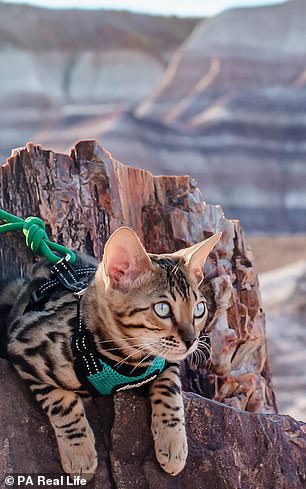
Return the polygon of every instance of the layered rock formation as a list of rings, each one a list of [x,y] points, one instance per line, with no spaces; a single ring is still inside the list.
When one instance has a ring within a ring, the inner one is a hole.
[[[50,235],[74,249],[83,249],[99,257],[109,233],[121,224],[130,225],[137,231],[149,251],[162,252],[191,244],[222,229],[222,239],[207,263],[204,290],[208,300],[210,313],[208,325],[212,344],[211,363],[196,366],[188,361],[181,367],[184,389],[192,392],[185,393],[186,423],[190,452],[186,468],[180,475],[174,478],[164,473],[155,460],[149,426],[150,413],[147,399],[137,397],[132,393],[120,393],[113,398],[100,398],[89,406],[89,419],[96,435],[99,463],[95,484],[104,489],[126,489],[137,487],[141,489],[205,487],[209,489],[252,489],[272,487],[304,489],[306,477],[306,426],[290,418],[276,415],[265,341],[264,317],[262,312],[256,274],[252,265],[252,256],[245,243],[239,222],[226,220],[220,207],[204,204],[199,191],[189,177],[154,177],[149,172],[122,165],[93,141],[78,143],[69,156],[50,152],[29,143],[25,149],[15,151],[12,157],[0,170],[0,206],[21,216],[31,213],[41,216],[47,222]],[[2,392],[7,392],[0,400],[0,460],[1,482],[4,474],[29,473],[60,473],[53,434],[43,414],[33,401],[26,387],[16,376],[5,360],[0,360],[0,380]],[[22,240],[15,235],[1,236],[0,272],[26,271],[32,260],[31,254],[25,252]],[[201,397],[204,395],[220,400],[223,404]]]
[[[103,117],[104,122],[115,117],[128,106],[137,103],[150,94],[163,75],[172,54],[191,31],[195,23],[192,19],[167,18],[104,10],[50,10],[24,5],[8,4],[0,1],[0,62],[1,66],[0,89],[0,156],[8,156],[9,148],[23,145],[38,132],[60,121],[62,128],[85,126],[90,119],[102,131],[101,123],[96,122],[97,116]]]
[[[175,54],[159,87],[128,116],[121,118],[113,128],[102,135],[104,144],[131,164],[144,164],[156,173],[170,174],[179,171],[192,171],[209,202],[221,202],[229,216],[238,215],[248,230],[283,231],[306,231],[303,222],[306,206],[305,127],[306,123],[305,98],[305,4],[304,0],[291,0],[281,5],[271,7],[229,10],[206,23],[197,26],[191,36]]]
[[[51,10],[25,5],[17,5],[0,2],[0,60],[2,68],[2,74],[0,82],[0,100],[4,101],[11,97],[19,102],[24,98],[35,101],[40,99],[52,104],[109,104],[121,102],[136,103],[151,92],[152,88],[160,78],[173,52],[191,31],[195,23],[192,19],[167,18],[109,10]]]

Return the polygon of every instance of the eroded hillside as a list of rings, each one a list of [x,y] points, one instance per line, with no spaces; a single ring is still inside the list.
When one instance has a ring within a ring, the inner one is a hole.
[[[91,122],[101,130],[103,125],[96,118],[111,120],[130,106],[137,104],[150,94],[163,75],[173,53],[193,29],[196,21],[191,19],[168,18],[106,10],[51,10],[23,5],[6,4],[0,1],[0,64],[1,68],[0,85],[0,155],[7,158],[10,147],[20,146],[46,128],[60,126],[59,132],[80,125],[84,128]]]

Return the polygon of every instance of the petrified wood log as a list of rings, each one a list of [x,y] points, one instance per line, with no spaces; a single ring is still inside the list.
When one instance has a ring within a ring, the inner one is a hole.
[[[226,220],[220,207],[205,204],[199,191],[189,177],[154,177],[148,172],[122,165],[94,142],[83,142],[76,145],[70,156],[56,154],[29,143],[25,149],[16,151],[0,171],[0,207],[20,216],[39,215],[47,222],[50,236],[74,249],[86,251],[100,258],[104,244],[110,233],[122,224],[133,227],[150,252],[171,251],[198,241],[217,231],[223,231],[222,239],[207,264],[205,290],[210,306],[210,316],[207,328],[211,338],[212,354],[210,362],[196,367],[186,360],[182,368],[185,393],[186,419],[190,453],[186,469],[176,479],[164,473],[155,461],[149,427],[149,400],[140,398],[131,393],[120,393],[113,398],[99,398],[89,406],[89,417],[96,436],[99,461],[95,485],[104,489],[143,489],[195,487],[209,489],[293,489],[306,488],[306,426],[288,417],[277,415],[266,348],[264,316],[262,312],[257,277],[253,267],[251,251],[247,249],[239,222]],[[0,360],[1,396],[0,451],[0,469],[2,473],[31,472],[59,473],[59,467],[52,430],[21,381],[16,376],[6,361]],[[0,251],[1,273],[4,277],[8,272],[26,272],[33,260],[20,235],[1,236]]]
[[[23,149],[14,151],[12,156],[0,170],[0,207],[19,216],[38,215],[47,223],[49,232],[53,239],[73,249],[86,251],[98,258],[102,256],[104,244],[110,234],[121,225],[131,226],[138,234],[149,252],[160,253],[175,250],[202,240],[215,232],[222,231],[222,239],[212,254],[206,268],[206,280],[204,287],[209,303],[210,316],[207,331],[211,334],[212,354],[208,367],[205,362],[195,368],[188,360],[183,367],[184,389],[247,411],[272,413],[276,411],[266,347],[264,315],[261,306],[257,277],[252,264],[252,255],[245,242],[239,221],[226,220],[220,206],[206,205],[195,183],[187,176],[153,176],[150,172],[126,166],[113,159],[110,154],[93,141],[78,143],[69,156],[48,151],[30,143]],[[26,272],[33,260],[20,236],[1,236],[0,273],[4,276],[9,272]]]

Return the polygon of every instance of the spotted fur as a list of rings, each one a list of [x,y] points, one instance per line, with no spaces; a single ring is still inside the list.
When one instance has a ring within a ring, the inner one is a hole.
[[[178,473],[184,468],[188,451],[184,420],[184,413],[179,372],[179,362],[196,349],[207,317],[206,306],[201,317],[195,318],[195,311],[199,304],[205,303],[205,299],[199,289],[200,274],[198,262],[202,266],[209,252],[220,237],[199,244],[198,248],[192,247],[172,255],[150,255],[146,253],[136,235],[126,227],[113,234],[106,246],[103,259],[99,266],[93,258],[82,255],[78,256],[76,266],[99,267],[82,299],[81,306],[83,320],[92,333],[98,351],[119,364],[123,363],[132,367],[148,366],[153,356],[163,356],[168,362],[168,367],[150,384],[150,394],[152,409],[152,429],[157,459],[165,471],[173,475]],[[50,279],[50,265],[43,262],[34,268],[32,276],[26,280],[19,280],[5,287],[0,295],[1,338],[7,338],[7,353],[17,372],[28,384],[42,408],[49,418],[56,435],[61,462],[64,472],[71,474],[82,474],[90,478],[95,472],[97,464],[94,435],[87,420],[81,398],[87,395],[75,373],[73,355],[70,343],[76,320],[76,297],[62,287],[51,292],[49,298],[34,309],[28,307],[32,291]],[[162,314],[164,308],[170,311],[168,317],[160,317],[156,312],[157,303]]]

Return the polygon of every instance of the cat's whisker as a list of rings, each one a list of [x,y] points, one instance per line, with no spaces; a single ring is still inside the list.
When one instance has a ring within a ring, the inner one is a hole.
[[[199,365],[201,364],[203,366],[207,366],[208,362],[210,361],[210,357],[208,357],[202,352],[198,352],[199,358]]]
[[[143,347],[138,348],[137,350],[126,357],[119,362],[116,363],[115,367],[119,366],[133,356],[152,346],[153,346],[159,342],[159,340],[154,343],[150,344],[151,343],[141,346]]]
[[[207,335],[202,335],[199,340],[198,343],[197,349],[193,352],[190,358],[190,361],[193,365],[198,366],[202,364],[206,364],[210,361],[211,355],[211,348],[210,344],[207,343],[204,338],[209,338],[209,336]]]
[[[198,348],[193,353],[190,360],[193,365],[197,367],[204,364],[206,367],[210,360],[210,356],[208,359],[206,355],[202,350]]]
[[[163,355],[165,358],[168,353],[169,353],[170,349],[165,347],[162,347],[161,352],[160,350],[160,355]]]
[[[200,358],[197,350],[196,350],[192,353],[190,361],[193,365],[198,366],[200,362]]]
[[[140,349],[136,349],[138,350],[134,352],[129,355],[120,361],[118,361],[115,365],[115,367],[118,367],[126,362],[127,362],[128,359],[136,355],[137,354],[138,354],[146,348],[138,348]]]
[[[211,362],[211,357],[207,358],[209,359],[206,358],[205,363],[205,367],[208,368],[211,366],[212,360]]]
[[[170,274],[170,276],[175,276],[177,274],[179,267],[180,261],[178,261],[176,265],[173,268]]]
[[[138,363],[133,369],[131,373],[133,373],[135,369],[139,367],[145,360],[151,356],[156,355],[166,355],[168,352],[170,350],[164,347],[161,348],[159,347],[153,350],[141,360]]]
[[[140,361],[133,369],[131,372],[131,373],[135,372],[133,371],[138,368],[145,360],[151,356],[153,356],[159,352],[160,348],[161,347],[158,347],[156,348],[150,352],[141,360]],[[162,350],[161,351],[162,353]]]
[[[195,363],[198,367],[201,363],[201,357],[198,351],[193,352],[195,353]]]
[[[108,352],[118,350],[124,350],[128,348],[136,348],[144,346],[144,343],[139,343],[141,344],[133,345],[126,345],[121,347],[117,347],[106,349],[103,348],[104,353],[105,352]],[[147,345],[145,346],[149,346],[151,345],[150,343]],[[152,344],[154,344],[153,342]]]
[[[199,345],[208,346],[206,347],[210,348],[210,343],[207,342],[203,340],[199,342]]]
[[[209,347],[210,342],[210,338],[204,339],[205,338],[201,338],[200,340],[199,338],[199,344],[201,344],[208,345]]]
[[[109,343],[115,341],[112,339],[110,340],[98,340],[99,343]],[[116,337],[116,339],[120,339],[124,340],[126,338],[121,337],[123,338],[120,338]]]
[[[211,357],[211,355],[201,350],[198,350],[199,355],[204,359],[202,360],[208,361]]]
[[[205,345],[209,347],[210,347],[210,341],[208,341],[204,339],[200,339],[199,342],[200,345]],[[209,337],[208,340],[210,340]]]
[[[116,341],[120,340],[125,341],[128,339],[129,340],[136,340],[139,338],[134,338],[120,337],[116,336]],[[109,339],[111,340],[97,340],[97,343],[101,344],[104,343],[113,343],[114,341],[114,339]],[[152,340],[156,339],[156,337],[146,337],[146,339]]]
[[[202,333],[199,338],[200,342],[202,339],[210,338],[210,337],[209,333]]]
[[[206,357],[206,353],[203,352],[207,352],[207,355],[209,359],[211,356],[211,349],[210,349],[206,346],[203,345],[197,349],[198,351],[203,353]]]
[[[199,343],[201,343],[209,345],[210,341],[210,336],[208,335],[204,337],[205,336],[203,336],[199,338]]]
[[[194,366],[195,364],[195,360],[193,359],[196,359],[196,355],[195,352],[192,352],[191,356],[190,354],[190,360],[189,358],[190,364],[191,362]]]

